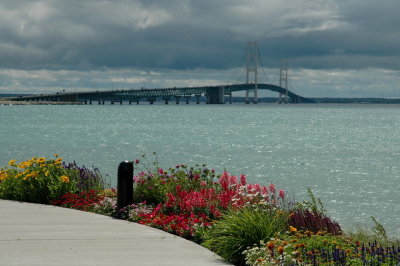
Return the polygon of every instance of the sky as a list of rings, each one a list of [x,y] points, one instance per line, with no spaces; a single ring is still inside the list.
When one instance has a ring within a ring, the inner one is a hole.
[[[283,59],[288,61],[289,89],[300,95],[308,97],[371,97],[400,98],[400,0],[139,0],[0,0],[0,93],[50,93],[64,90],[69,92],[94,90],[156,88],[215,85],[245,82],[246,48],[247,41],[257,41],[263,68],[259,70],[261,83],[279,84],[279,68]],[[272,93],[264,92],[259,96],[277,96]]]

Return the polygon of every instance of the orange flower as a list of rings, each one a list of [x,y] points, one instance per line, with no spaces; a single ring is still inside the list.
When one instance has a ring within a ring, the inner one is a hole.
[[[279,254],[281,254],[282,255],[284,251],[284,247],[283,246],[279,246],[277,250]]]
[[[270,250],[273,250],[274,248],[274,242],[273,241],[269,241],[267,244],[267,248]]]
[[[62,176],[60,177],[61,181],[61,182],[65,183],[69,183],[70,180],[69,179],[67,176]]]
[[[289,227],[290,232],[297,232],[297,228],[290,226]]]

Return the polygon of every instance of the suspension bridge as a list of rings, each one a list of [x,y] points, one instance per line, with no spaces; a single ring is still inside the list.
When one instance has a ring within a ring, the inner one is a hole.
[[[196,98],[196,103],[199,104],[201,99],[205,96],[205,102],[209,104],[223,104],[227,102],[232,103],[232,93],[240,91],[245,91],[245,103],[258,103],[258,90],[268,90],[278,93],[278,103],[313,103],[313,100],[301,96],[293,92],[288,89],[288,72],[287,63],[281,67],[280,72],[279,85],[275,85],[266,83],[259,83],[259,77],[262,64],[258,48],[257,42],[247,42],[246,53],[246,82],[242,83],[211,86],[169,88],[135,89],[76,92],[62,92],[50,94],[46,94],[12,97],[8,99],[18,101],[41,101],[64,102],[82,102],[86,104],[91,104],[95,103],[102,104],[106,102],[123,104],[123,102],[131,104],[134,102],[138,103],[144,100],[152,104],[157,101],[162,101],[166,104],[173,100],[178,105],[183,98],[188,105],[192,97]],[[251,100],[251,93],[253,96]]]

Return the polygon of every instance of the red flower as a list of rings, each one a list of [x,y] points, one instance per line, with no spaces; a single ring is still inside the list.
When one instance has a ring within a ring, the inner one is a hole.
[[[283,198],[284,200],[285,196],[284,190],[279,190],[279,196],[282,200]]]

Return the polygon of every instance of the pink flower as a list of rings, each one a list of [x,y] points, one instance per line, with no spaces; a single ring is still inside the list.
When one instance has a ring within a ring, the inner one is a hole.
[[[206,186],[207,185],[206,181],[202,180],[200,183],[201,186]]]
[[[275,188],[274,184],[270,184],[269,187],[270,192],[273,194],[275,194],[276,191]]]
[[[263,186],[262,189],[262,194],[267,195],[268,195],[268,188],[265,186]]]
[[[283,198],[284,200],[285,196],[284,190],[279,190],[279,196],[282,200]]]
[[[230,183],[229,176],[228,172],[224,171],[224,172],[220,178],[219,182],[221,186],[224,189],[222,190],[227,190],[229,186]]]
[[[139,158],[138,160],[137,158],[135,161],[135,164],[139,164],[140,162]]]
[[[163,174],[164,172],[165,171],[161,168],[160,168],[157,170],[159,174]]]
[[[232,185],[236,185],[237,183],[237,177],[235,176],[230,176],[229,180],[230,178],[230,184]]]
[[[240,179],[240,184],[243,186],[247,185],[246,184],[246,176],[243,174],[241,174]]]

